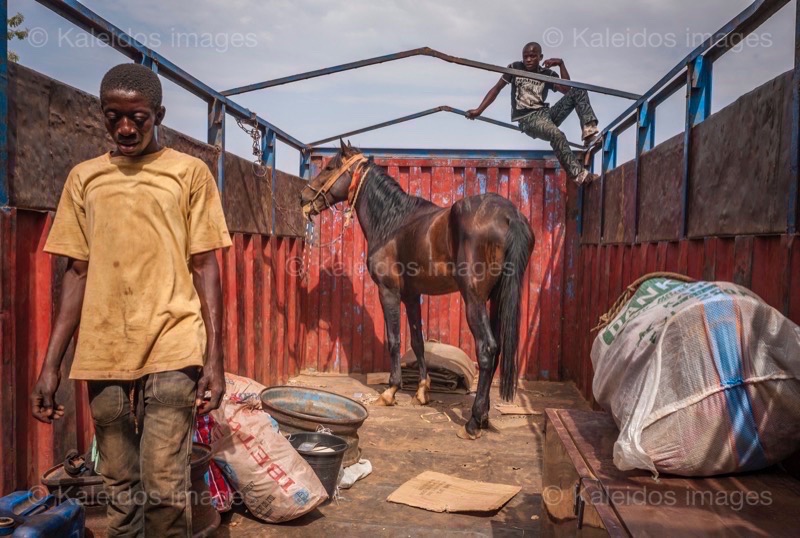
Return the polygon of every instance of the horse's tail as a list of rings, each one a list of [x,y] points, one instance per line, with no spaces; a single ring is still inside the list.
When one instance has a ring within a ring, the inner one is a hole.
[[[503,400],[513,400],[517,386],[517,350],[519,335],[521,292],[523,279],[534,244],[534,238],[529,223],[518,211],[511,219],[510,226],[507,234],[503,269],[493,299],[499,302],[496,306],[499,322],[499,339],[501,367],[500,392]]]

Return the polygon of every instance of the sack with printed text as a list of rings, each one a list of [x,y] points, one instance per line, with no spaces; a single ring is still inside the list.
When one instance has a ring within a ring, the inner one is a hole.
[[[728,282],[684,282],[663,278],[646,280],[617,315],[596,335],[591,354],[594,369],[593,394],[598,403],[611,412],[621,432],[614,446],[614,462],[620,470],[641,469],[690,476],[705,476],[760,469],[779,462],[800,447],[800,328],[747,289]]]
[[[306,514],[329,497],[314,471],[279,432],[277,423],[261,408],[260,393],[265,387],[249,379],[226,373],[226,393],[220,407],[212,413],[215,423],[210,435],[214,459],[242,497],[245,504],[254,516],[264,521],[274,523],[288,521]]]

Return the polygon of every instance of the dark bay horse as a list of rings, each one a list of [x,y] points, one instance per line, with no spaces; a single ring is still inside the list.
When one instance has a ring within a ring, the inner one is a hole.
[[[488,425],[489,391],[498,364],[502,362],[500,391],[503,399],[512,400],[516,391],[520,300],[522,281],[534,244],[533,233],[525,216],[506,198],[490,193],[461,199],[449,207],[440,207],[427,200],[407,194],[398,183],[356,149],[342,143],[340,151],[300,194],[303,211],[309,217],[346,200],[357,216],[368,244],[367,265],[371,277],[378,287],[385,321],[387,343],[391,358],[390,385],[378,399],[379,405],[395,405],[395,394],[401,386],[400,302],[406,307],[413,351],[418,359],[420,381],[415,400],[427,405],[430,382],[424,358],[424,344],[421,323],[420,296],[460,292],[466,305],[467,321],[475,339],[479,370],[479,381],[470,419],[458,436],[475,440]]]

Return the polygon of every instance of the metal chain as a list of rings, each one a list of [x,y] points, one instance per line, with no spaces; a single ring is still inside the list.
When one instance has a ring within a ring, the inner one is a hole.
[[[267,176],[267,167],[263,161],[263,152],[261,148],[261,131],[256,120],[252,119],[252,128],[247,127],[242,119],[236,118],[237,125],[248,135],[253,139],[252,152],[255,158],[253,165],[253,171],[256,176],[262,178]]]

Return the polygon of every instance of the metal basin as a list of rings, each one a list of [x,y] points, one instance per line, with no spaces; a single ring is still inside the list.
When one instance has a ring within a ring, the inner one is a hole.
[[[358,462],[360,454],[358,443],[358,430],[369,415],[368,410],[360,403],[349,398],[330,392],[311,388],[292,386],[277,386],[265,389],[260,396],[263,407],[279,424],[282,432],[286,433],[315,432],[321,426],[347,441],[348,446],[342,465],[346,467]]]

